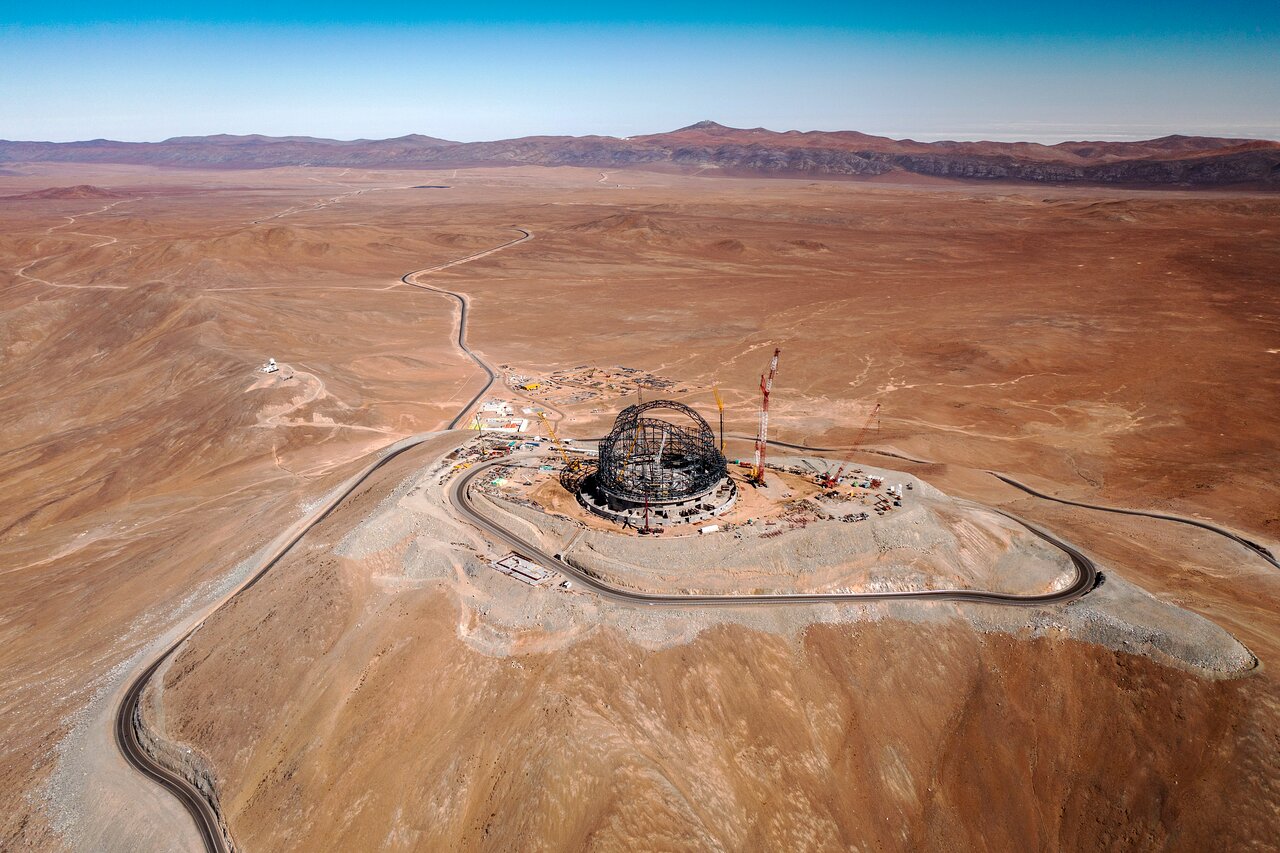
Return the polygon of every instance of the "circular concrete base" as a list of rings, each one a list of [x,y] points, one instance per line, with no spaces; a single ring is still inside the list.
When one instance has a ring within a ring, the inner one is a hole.
[[[737,488],[732,479],[725,477],[706,493],[683,501],[652,503],[648,506],[648,523],[650,527],[666,527],[678,524],[692,524],[706,521],[724,513],[733,507],[737,499]],[[606,494],[600,489],[594,473],[582,479],[576,494],[578,502],[592,513],[615,522],[622,526],[639,528],[645,526],[646,508],[643,503],[619,500]]]

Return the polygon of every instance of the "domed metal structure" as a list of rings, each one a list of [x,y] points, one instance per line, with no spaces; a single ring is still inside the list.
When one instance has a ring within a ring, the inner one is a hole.
[[[727,476],[726,459],[717,447],[713,431],[704,419],[689,406],[673,401],[656,400],[631,406],[621,411],[612,430],[600,443],[596,486],[613,504],[667,504],[695,500],[715,489]],[[674,414],[688,425],[654,416],[661,414]]]

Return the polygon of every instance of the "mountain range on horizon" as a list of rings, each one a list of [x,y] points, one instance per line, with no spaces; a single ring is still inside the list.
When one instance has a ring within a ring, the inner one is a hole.
[[[175,137],[159,142],[124,142],[101,139],[65,143],[0,140],[0,164],[48,162],[148,165],[177,168],[259,169],[292,166],[421,169],[527,165],[570,166],[712,174],[823,179],[860,179],[913,175],[944,179],[1163,186],[1229,186],[1280,187],[1280,141],[1176,135],[1133,142],[1078,141],[1047,144],[1028,142],[920,142],[871,135],[855,131],[785,131],[733,128],[710,121],[701,121],[675,131],[629,137],[589,136],[534,136],[482,142],[459,142],[417,134],[388,139],[338,140],[303,136],[220,135]]]

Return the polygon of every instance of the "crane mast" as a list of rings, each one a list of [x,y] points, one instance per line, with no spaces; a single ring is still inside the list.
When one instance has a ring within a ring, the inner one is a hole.
[[[725,446],[724,441],[724,404],[717,385],[713,385],[713,394],[718,408],[719,416],[719,446],[722,454]]]
[[[775,348],[767,376],[761,375],[761,383],[762,401],[759,430],[756,442],[755,455],[755,465],[751,481],[757,485],[763,485],[765,480],[764,476],[765,464],[767,453],[769,399],[778,364],[781,349]]]

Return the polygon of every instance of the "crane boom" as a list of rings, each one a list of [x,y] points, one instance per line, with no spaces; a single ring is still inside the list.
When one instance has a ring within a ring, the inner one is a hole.
[[[881,408],[881,404],[877,402],[855,438],[852,446],[856,448],[861,445],[867,431],[871,426],[872,422],[877,419]]]
[[[878,416],[881,407],[881,403],[876,403],[868,417],[860,429],[853,442],[850,449],[855,449],[860,446],[865,435],[872,423]],[[843,461],[834,475],[822,474],[817,479],[820,485],[829,488],[839,484],[843,472],[848,465],[848,461]]]
[[[553,427],[542,411],[538,411],[537,414],[547,429],[556,449],[560,454],[568,470],[574,470],[578,467],[576,461],[571,459],[567,452],[562,445]]]
[[[768,411],[770,395],[778,364],[781,349],[775,348],[767,376],[762,374],[761,379],[762,404],[761,409],[759,430],[756,442],[755,455],[755,467],[753,472],[752,481],[759,486],[764,484],[764,469],[767,453],[768,429]]]

